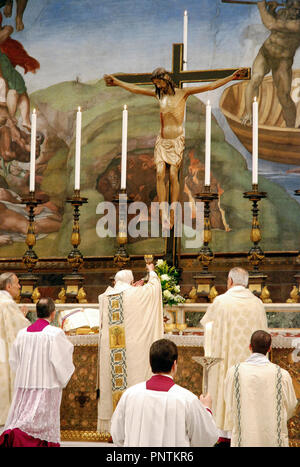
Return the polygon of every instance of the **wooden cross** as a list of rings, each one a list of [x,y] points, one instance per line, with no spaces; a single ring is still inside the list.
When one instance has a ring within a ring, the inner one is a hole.
[[[177,87],[182,88],[183,83],[209,82],[224,78],[234,73],[238,68],[232,68],[209,70],[199,70],[193,71],[187,70],[183,70],[183,43],[173,43],[172,66],[172,71],[168,73]],[[153,85],[151,79],[152,73],[141,73],[125,74],[122,73],[113,75],[124,82],[140,85]],[[176,266],[178,265],[178,246],[176,241],[177,239],[174,235],[174,226],[170,233],[170,237],[167,237],[166,242],[166,252],[165,259],[170,263]],[[244,68],[245,73],[237,79],[240,80],[249,80],[251,77],[251,68]]]
[[[201,70],[191,71],[189,70],[183,71],[183,43],[173,43],[172,66],[172,71],[168,72],[172,80],[180,89],[184,83],[208,82],[224,78],[238,70],[238,68],[230,68],[210,70]],[[125,82],[133,84],[144,85],[153,85],[151,78],[152,73],[141,73],[125,74],[121,73],[119,74],[114,74],[115,77]],[[251,68],[245,68],[246,73],[242,76],[237,79],[239,80],[249,80],[251,76]]]

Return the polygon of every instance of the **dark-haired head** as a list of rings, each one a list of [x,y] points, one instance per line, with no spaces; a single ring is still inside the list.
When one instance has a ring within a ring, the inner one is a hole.
[[[158,98],[165,94],[175,94],[175,85],[171,78],[169,74],[165,69],[160,67],[161,68],[157,68],[152,72],[151,79],[151,80],[155,86],[155,91]],[[165,83],[163,87],[158,85],[158,83],[162,81]]]
[[[154,342],[153,343],[150,348],[150,362],[151,368],[153,373],[170,373],[172,369],[174,363],[178,358],[178,353],[177,346],[173,342],[168,339],[161,339]]]
[[[55,310],[55,304],[52,298],[41,298],[38,302],[36,306],[37,317],[40,318],[49,318],[51,315]]]
[[[252,334],[250,342],[250,346],[253,353],[260,353],[266,355],[269,350],[270,350],[271,344],[272,339],[270,334],[262,330],[257,330]]]

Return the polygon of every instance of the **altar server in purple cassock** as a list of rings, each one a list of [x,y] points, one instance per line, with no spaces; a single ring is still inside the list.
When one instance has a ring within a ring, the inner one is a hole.
[[[176,375],[178,354],[176,345],[170,339],[161,339],[154,342],[150,349],[150,360],[153,376],[148,380],[128,388],[121,397],[112,417],[111,432],[113,442],[118,446],[143,447],[187,447],[191,446],[206,447],[212,447],[218,439],[218,431],[211,410],[211,398],[209,394],[198,397],[190,391],[176,384],[173,379]]]
[[[55,304],[51,298],[41,298],[36,307],[38,320],[28,327],[19,331],[10,351],[9,362],[12,370],[15,374],[14,394],[4,429],[0,439],[0,447],[60,447],[60,409],[62,390],[68,383],[74,371],[73,358],[74,346],[65,335],[63,330],[49,324],[55,319]]]

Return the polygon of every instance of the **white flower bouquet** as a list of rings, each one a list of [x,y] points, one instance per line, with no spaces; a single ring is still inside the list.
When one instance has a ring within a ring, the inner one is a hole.
[[[159,277],[161,282],[163,305],[176,305],[180,303],[184,303],[185,299],[180,295],[180,285],[178,284],[179,278],[179,273],[174,266],[169,266],[165,260],[159,259],[156,263],[155,267],[155,271]]]

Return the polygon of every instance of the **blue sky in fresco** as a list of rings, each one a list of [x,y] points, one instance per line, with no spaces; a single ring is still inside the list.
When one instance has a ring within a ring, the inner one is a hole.
[[[108,72],[149,72],[158,66],[171,67],[172,43],[183,41],[183,18],[184,10],[188,10],[188,69],[201,69],[244,66],[250,66],[259,48],[268,33],[261,23],[256,6],[223,4],[220,0],[81,0],[29,0],[24,16],[25,29],[21,32],[14,32],[12,37],[21,41],[31,55],[40,60],[41,68],[36,75],[27,74],[26,81],[29,92],[66,80],[73,80],[78,74],[83,81],[98,79]],[[3,24],[14,24],[14,18],[8,19],[4,17]]]

